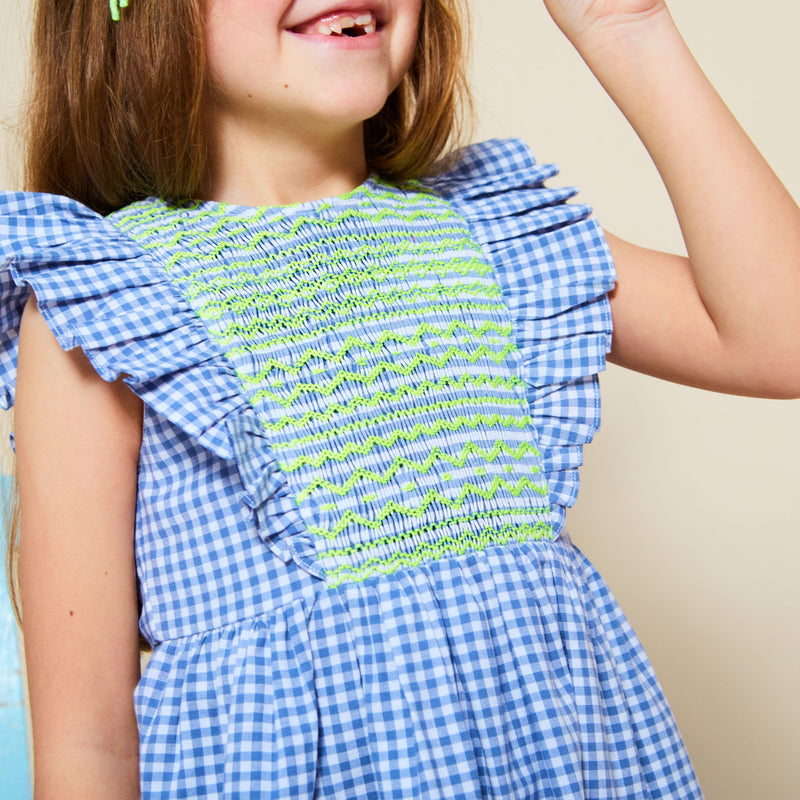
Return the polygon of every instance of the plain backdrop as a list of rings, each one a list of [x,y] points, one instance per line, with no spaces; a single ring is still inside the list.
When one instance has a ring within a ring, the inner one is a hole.
[[[586,452],[581,498],[568,519],[572,537],[605,576],[644,643],[672,705],[708,800],[796,800],[800,795],[800,628],[796,622],[800,605],[800,514],[799,497],[800,401],[773,401],[721,396],[669,384],[611,367],[602,378],[604,417],[601,432]],[[670,202],[657,173],[633,131],[550,20],[540,0],[472,0],[475,14],[473,75],[479,114],[478,138],[519,135],[530,143],[539,160],[557,162],[563,170],[549,185],[576,184],[581,190],[578,200],[591,203],[604,227],[638,244],[682,253],[682,244]],[[704,70],[797,200],[800,196],[800,113],[798,101],[800,6],[781,0],[762,0],[758,5],[742,0],[672,0],[670,9]],[[0,0],[0,119],[12,121],[24,77],[24,19],[30,0]],[[2,130],[1,188],[15,188],[17,158],[9,125]]]

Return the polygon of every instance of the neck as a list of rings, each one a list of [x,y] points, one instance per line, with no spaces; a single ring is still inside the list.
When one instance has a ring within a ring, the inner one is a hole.
[[[323,132],[276,126],[266,129],[261,125],[228,124],[224,116],[215,120],[216,138],[210,175],[203,192],[203,198],[238,205],[261,206],[281,205],[311,201],[343,194],[361,184],[368,174],[364,149],[363,126],[359,125],[339,131]]]

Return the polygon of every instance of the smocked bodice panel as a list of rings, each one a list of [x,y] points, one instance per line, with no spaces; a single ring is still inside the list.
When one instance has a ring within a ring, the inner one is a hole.
[[[271,210],[206,203],[175,207],[158,200],[142,202],[114,216],[114,223],[157,259],[225,355],[254,414],[235,442],[243,480],[263,538],[331,586],[493,543],[553,536],[547,485],[531,419],[509,312],[491,267],[463,218],[443,199],[420,185],[403,190],[372,179],[342,198]],[[282,472],[300,517],[295,526],[275,525],[266,507],[263,464],[271,455],[273,486]]]

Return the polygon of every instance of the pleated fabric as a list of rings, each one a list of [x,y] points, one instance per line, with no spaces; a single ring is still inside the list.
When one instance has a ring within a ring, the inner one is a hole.
[[[105,381],[121,377],[145,402],[136,533],[137,572],[143,604],[140,628],[155,650],[134,696],[141,735],[142,797],[411,798],[697,798],[700,791],[672,716],[645,655],[609,590],[563,530],[565,512],[577,495],[582,449],[599,426],[598,376],[610,345],[611,323],[607,294],[615,282],[610,253],[589,206],[569,203],[576,190],[544,186],[557,168],[538,164],[522,141],[497,140],[466,148],[454,169],[427,180],[396,187],[374,176],[343,196],[289,206],[262,208],[148,198],[104,218],[66,198],[25,193],[0,196],[0,402],[13,404],[19,316],[30,288],[63,349],[80,346]]]

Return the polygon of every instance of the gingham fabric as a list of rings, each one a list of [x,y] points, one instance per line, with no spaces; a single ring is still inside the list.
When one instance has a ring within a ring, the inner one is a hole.
[[[0,357],[1,401],[12,404],[19,316],[30,286],[62,348],[81,346],[103,379],[123,378],[145,403],[136,528],[137,567],[143,605],[140,627],[155,649],[134,696],[141,735],[142,797],[303,798],[695,798],[701,795],[673,719],[642,649],[604,583],[563,531],[564,510],[575,500],[581,449],[598,427],[597,377],[612,334],[607,296],[615,277],[601,230],[586,206],[565,203],[576,191],[543,186],[557,169],[536,163],[525,144],[512,140],[474,145],[446,175],[400,188],[371,177],[353,192],[327,200],[265,210],[210,202],[172,205],[151,197],[104,218],[63,197],[7,193],[0,201],[2,319]]]

